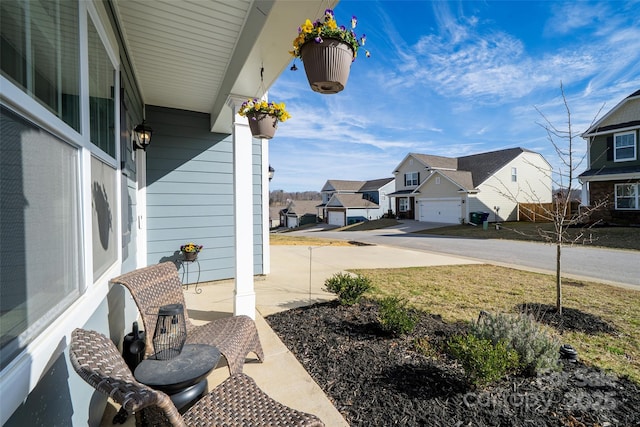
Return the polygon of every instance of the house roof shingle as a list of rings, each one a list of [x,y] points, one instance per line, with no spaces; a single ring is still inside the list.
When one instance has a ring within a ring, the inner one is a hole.
[[[328,180],[324,187],[323,187],[322,191],[332,191],[326,187],[330,187],[335,191],[349,191],[356,192],[361,188],[365,181],[336,180]]]
[[[439,156],[423,154],[415,153],[411,153],[411,155],[430,168],[437,169],[450,169],[454,170],[458,169],[458,159],[454,158]]]
[[[631,166],[619,167],[605,167],[594,169],[590,169],[585,171],[578,176],[580,177],[584,177],[601,176],[623,174],[640,174],[640,166],[636,165]]]
[[[333,201],[326,206],[339,206],[347,208],[370,208],[372,209],[380,207],[376,203],[363,198],[361,194],[336,194],[332,197]]]
[[[358,191],[360,192],[369,191],[375,191],[379,189],[390,182],[394,180],[396,178],[390,177],[392,178],[385,178],[366,181],[364,183]]]
[[[355,192],[373,191],[377,190],[396,178],[380,178],[382,179],[377,179],[365,181],[333,180],[328,180],[322,189],[322,191],[327,191],[350,192],[357,193]]]
[[[472,177],[472,173],[469,171],[458,171],[442,170],[438,170],[438,173],[442,174],[461,187],[461,189],[467,191],[472,190],[475,188]]]
[[[320,201],[316,200],[292,200],[288,206],[288,213],[294,213],[298,216],[301,216],[305,214],[309,214],[318,215],[317,207]]]
[[[478,154],[466,156],[458,158],[458,169],[464,171],[468,171],[472,173],[473,188],[477,187],[501,168],[524,152],[529,152],[533,153],[533,151],[518,147],[513,148]]]

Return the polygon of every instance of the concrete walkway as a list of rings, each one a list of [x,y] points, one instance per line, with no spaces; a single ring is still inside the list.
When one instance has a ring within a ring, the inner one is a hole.
[[[288,309],[333,299],[334,295],[323,291],[324,281],[335,273],[356,268],[386,268],[479,263],[465,258],[385,246],[271,246],[271,274],[255,278],[256,304],[257,308],[256,323],[265,355],[265,363],[258,363],[255,359],[246,361],[244,371],[271,397],[286,405],[299,410],[317,415],[328,427],[347,426],[346,422],[324,393],[264,320],[264,316]],[[185,289],[185,297],[190,316],[195,323],[204,322],[233,313],[233,301],[234,283],[230,280],[200,284],[201,293],[196,293],[193,285]],[[228,369],[223,360],[208,378],[210,389],[228,378]],[[104,426],[110,425],[115,409],[109,407],[102,422]],[[130,417],[126,425],[134,425]]]

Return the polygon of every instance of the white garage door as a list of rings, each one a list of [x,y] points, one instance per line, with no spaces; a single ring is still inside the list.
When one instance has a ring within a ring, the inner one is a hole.
[[[345,225],[345,217],[343,212],[329,211],[328,214],[328,222],[330,225],[343,226]]]
[[[419,200],[419,220],[426,222],[435,222],[456,224],[460,222],[461,212],[461,200]]]

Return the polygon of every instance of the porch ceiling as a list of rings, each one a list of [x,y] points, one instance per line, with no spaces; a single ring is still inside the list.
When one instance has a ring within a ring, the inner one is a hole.
[[[225,0],[113,0],[116,5],[127,46],[145,104],[210,113],[212,132],[231,133],[231,110],[225,105],[229,94],[244,96],[261,96],[273,83],[290,61],[289,51],[299,25],[306,19],[320,17],[326,7],[334,6],[338,1],[306,0]],[[260,67],[264,67],[264,84],[260,79]]]

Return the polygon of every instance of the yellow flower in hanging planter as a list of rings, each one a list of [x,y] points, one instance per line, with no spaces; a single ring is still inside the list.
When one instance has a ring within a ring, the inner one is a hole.
[[[290,114],[286,111],[284,103],[279,103],[269,102],[255,98],[253,99],[249,99],[242,104],[238,112],[240,116],[246,117],[257,114],[267,114],[276,117],[278,121],[283,122],[291,118]]]
[[[365,44],[366,38],[364,34],[359,40],[354,31],[357,24],[357,19],[354,15],[351,20],[351,29],[344,26],[338,26],[332,9],[325,9],[324,20],[317,20],[313,23],[308,19],[298,29],[298,35],[293,42],[293,49],[289,54],[302,60],[310,87],[316,92],[326,94],[336,94],[345,88],[349,75],[351,64],[356,59],[359,48]],[[365,56],[370,57],[370,53],[365,50]],[[294,64],[290,69],[294,70],[298,68]]]
[[[353,59],[355,60],[359,48],[365,44],[366,36],[363,34],[359,40],[354,30],[357,24],[357,19],[354,15],[351,20],[351,29],[344,26],[338,26],[332,9],[325,9],[324,20],[317,20],[312,23],[308,18],[298,29],[298,35],[294,40],[293,44],[294,50],[289,52],[294,56],[302,59],[301,48],[305,43],[312,41],[319,44],[324,42],[325,38],[341,40],[349,45],[353,52]],[[369,57],[370,53],[366,50],[366,56]]]
[[[286,111],[284,103],[279,103],[269,102],[255,98],[249,99],[242,104],[238,112],[238,115],[249,118],[249,125],[253,138],[270,139],[274,136],[278,122],[283,122],[291,118],[290,114]]]

